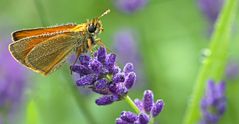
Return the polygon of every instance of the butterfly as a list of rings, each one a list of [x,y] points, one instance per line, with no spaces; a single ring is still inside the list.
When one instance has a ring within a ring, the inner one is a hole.
[[[99,17],[89,20],[85,23],[79,24],[68,24],[50,27],[45,27],[30,29],[16,31],[12,33],[12,38],[13,42],[9,46],[9,50],[13,57],[19,62],[28,68],[38,73],[45,75],[45,76],[57,69],[66,59],[70,55],[72,51],[76,51],[77,58],[82,54],[92,50],[93,46],[97,44],[103,46],[104,45],[100,38],[97,38],[97,35],[103,31],[103,27],[102,23],[100,19],[102,17],[110,12],[109,8],[102,14]],[[74,63],[78,60],[76,59]]]

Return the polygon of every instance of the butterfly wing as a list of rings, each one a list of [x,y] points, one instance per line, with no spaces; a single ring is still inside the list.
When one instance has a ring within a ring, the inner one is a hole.
[[[70,54],[70,53],[76,45],[79,39],[76,36],[72,35],[63,34],[50,38],[34,47],[27,55],[25,61],[28,67],[33,70],[42,74],[47,75],[60,65],[66,58],[66,56]]]
[[[60,32],[68,31],[72,29],[76,26],[78,25],[75,24],[66,24],[64,25],[56,26],[44,28],[41,28],[29,29],[16,31],[12,33],[12,37],[13,41],[17,41],[21,39],[34,36],[45,35],[53,33]]]
[[[66,33],[70,33],[68,32],[55,32],[57,33],[53,33],[48,35],[43,35],[35,36],[24,38],[10,44],[9,46],[9,50],[14,58],[21,63],[26,66],[28,65],[25,63],[25,59],[28,53],[36,46],[40,43],[47,40],[48,39],[52,37],[56,36],[60,34]]]

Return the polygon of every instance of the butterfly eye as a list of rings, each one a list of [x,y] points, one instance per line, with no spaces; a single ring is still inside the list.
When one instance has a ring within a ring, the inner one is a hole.
[[[88,28],[88,30],[90,33],[94,33],[96,31],[96,27],[94,25],[90,25]]]

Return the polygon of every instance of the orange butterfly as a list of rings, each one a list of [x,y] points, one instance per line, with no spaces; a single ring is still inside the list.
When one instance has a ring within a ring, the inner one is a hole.
[[[51,27],[43,28],[39,28],[23,30],[16,31],[12,33],[12,38],[13,42],[9,46],[9,50],[12,55],[16,60],[32,70],[41,74],[46,75],[53,71],[63,63],[68,55],[75,49],[78,58],[80,54],[85,52],[90,51],[95,44],[102,45],[104,44],[101,41],[97,36],[103,29],[102,24],[100,18],[109,13],[110,11],[108,8],[102,15],[98,17],[81,24],[69,24]],[[78,60],[76,59],[75,63]]]

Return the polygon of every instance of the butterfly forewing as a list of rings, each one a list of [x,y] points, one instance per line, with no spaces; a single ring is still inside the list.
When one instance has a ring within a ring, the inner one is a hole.
[[[27,55],[25,60],[27,65],[33,70],[34,70],[43,74],[46,75],[48,74],[61,64],[65,59],[67,55],[71,52],[76,45],[77,41],[79,40],[78,38],[71,35],[63,34],[62,34],[51,38],[39,44],[30,51]]]
[[[9,49],[11,53],[14,57],[17,60],[21,63],[27,66],[25,62],[25,59],[28,53],[36,46],[40,43],[47,40],[48,39],[57,35],[62,34],[65,32],[60,32],[58,33],[54,33],[46,35],[33,36],[31,37],[24,38],[12,43],[9,45]],[[66,31],[65,33],[67,33]]]
[[[16,31],[12,33],[12,37],[13,41],[15,41],[28,37],[43,35],[51,34],[52,33],[65,31],[70,30],[76,26],[78,25],[75,24],[67,24],[58,26],[43,28],[29,29]]]

